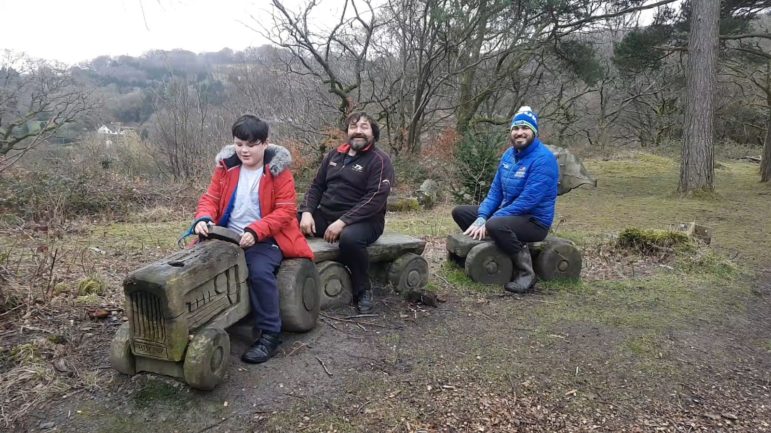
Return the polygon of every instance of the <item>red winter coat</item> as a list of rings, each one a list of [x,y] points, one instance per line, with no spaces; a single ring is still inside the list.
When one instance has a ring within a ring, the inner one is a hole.
[[[313,253],[301,232],[297,218],[296,194],[293,176],[289,168],[291,159],[287,150],[281,146],[269,145],[264,156],[265,165],[259,188],[261,218],[248,225],[244,230],[252,233],[257,241],[273,237],[285,258],[304,258],[313,259]],[[238,182],[242,163],[231,146],[227,146],[218,156],[218,162],[208,189],[200,199],[195,217],[197,222],[203,220],[210,220],[219,225],[226,226],[235,200],[235,192]]]

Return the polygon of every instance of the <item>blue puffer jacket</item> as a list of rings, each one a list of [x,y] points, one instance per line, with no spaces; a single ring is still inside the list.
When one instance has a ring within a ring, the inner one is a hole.
[[[532,144],[519,153],[510,147],[503,155],[489,193],[479,208],[478,215],[486,219],[496,216],[531,215],[543,226],[549,228],[552,224],[558,188],[559,168],[556,158],[536,137]]]

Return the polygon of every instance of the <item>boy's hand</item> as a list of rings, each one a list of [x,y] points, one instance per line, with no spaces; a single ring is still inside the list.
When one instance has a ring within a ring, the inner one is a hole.
[[[194,229],[194,233],[206,237],[208,237],[208,223],[205,221],[201,221],[196,224],[196,225]]]
[[[245,231],[242,235],[239,244],[242,248],[247,248],[253,246],[255,243],[255,239],[251,232]]]

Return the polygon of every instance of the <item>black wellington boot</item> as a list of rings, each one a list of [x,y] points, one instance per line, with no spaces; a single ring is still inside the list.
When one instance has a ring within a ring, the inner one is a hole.
[[[515,270],[513,280],[504,285],[504,289],[509,292],[520,294],[529,292],[534,288],[536,280],[533,268],[531,255],[529,249],[525,243],[523,247],[516,256],[512,257]]]
[[[280,337],[280,333],[276,333],[263,331],[261,337],[243,354],[241,358],[243,362],[255,364],[259,363],[263,363],[270,359],[275,353],[278,347],[281,343]]]
[[[369,313],[373,311],[373,297],[372,288],[364,291],[360,294],[358,298],[357,305],[358,312],[364,314]]]

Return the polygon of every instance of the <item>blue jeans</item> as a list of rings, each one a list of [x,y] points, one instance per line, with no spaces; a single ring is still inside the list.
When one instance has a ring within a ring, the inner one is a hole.
[[[278,246],[271,238],[260,242],[244,250],[249,275],[248,280],[250,295],[250,302],[255,321],[255,328],[264,331],[275,333],[281,333],[281,322],[279,304],[279,294],[276,275],[282,260],[283,256]]]

